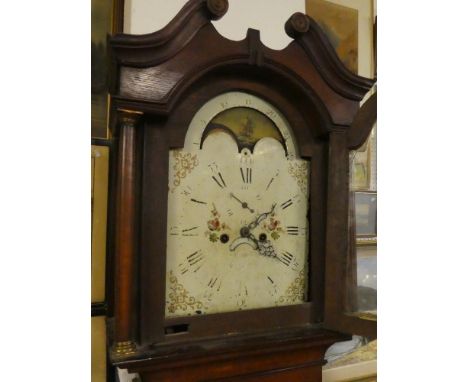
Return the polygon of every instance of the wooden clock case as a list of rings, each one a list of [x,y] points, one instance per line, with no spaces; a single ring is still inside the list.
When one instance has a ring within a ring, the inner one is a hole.
[[[111,124],[114,136],[119,142],[119,153],[115,165],[116,170],[114,235],[115,239],[113,317],[109,318],[110,355],[114,365],[138,372],[144,381],[320,381],[324,352],[332,343],[349,338],[345,333],[358,333],[375,338],[375,322],[365,321],[345,313],[345,279],[348,244],[348,155],[350,147],[364,141],[371,129],[364,123],[353,124],[362,99],[375,81],[354,75],[344,67],[318,25],[306,15],[297,12],[286,22],[285,30],[295,40],[283,50],[273,50],[262,45],[258,31],[250,29],[244,41],[231,41],[220,35],[210,21],[222,17],[228,9],[228,0],[191,0],[164,29],[147,35],[116,35],[110,38],[114,75],[111,104]],[[193,116],[204,103],[215,96],[228,91],[241,91],[253,94],[271,103],[283,113],[291,125],[298,143],[300,156],[310,160],[310,202],[309,301],[300,305],[189,317],[165,318],[166,231],[169,149],[183,147],[186,130]]]

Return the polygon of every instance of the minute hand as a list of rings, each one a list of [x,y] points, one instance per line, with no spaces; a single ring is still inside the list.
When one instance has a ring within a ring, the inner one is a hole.
[[[238,198],[232,193],[230,193],[230,196],[239,202],[242,206],[242,208],[248,209],[251,213],[254,213],[255,211],[249,207],[247,203],[242,201]]]
[[[271,213],[273,213],[276,203],[272,206],[271,211],[260,214],[255,220],[251,222],[248,226],[249,229],[253,229],[257,227],[260,223],[262,221],[268,217]]]

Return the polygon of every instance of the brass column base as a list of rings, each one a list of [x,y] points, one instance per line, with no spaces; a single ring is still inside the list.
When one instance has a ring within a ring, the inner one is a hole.
[[[115,343],[112,349],[112,354],[116,357],[130,355],[136,353],[136,344],[132,341],[121,341],[123,342],[119,342]]]

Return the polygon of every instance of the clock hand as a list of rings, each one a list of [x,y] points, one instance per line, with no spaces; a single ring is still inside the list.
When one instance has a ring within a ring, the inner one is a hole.
[[[230,196],[239,202],[242,206],[242,208],[248,209],[251,213],[254,213],[255,211],[249,207],[247,203],[242,201],[238,198],[232,193],[230,193]]]
[[[253,234],[249,234],[249,237],[238,237],[231,243],[229,247],[230,251],[234,251],[238,246],[245,244],[251,246],[253,249],[258,251],[260,255],[277,259],[279,261],[281,261],[277,255],[275,251],[273,246],[269,240],[261,241],[257,240]]]
[[[250,245],[253,249],[258,250],[261,255],[272,257],[277,257],[273,247],[269,240],[263,241],[258,241],[255,237],[250,231],[252,229],[258,226],[260,222],[267,218],[275,209],[276,203],[272,205],[271,210],[265,213],[260,214],[258,217],[247,226],[242,227],[240,231],[241,236],[233,240],[229,247],[230,251],[234,251],[239,245],[246,244]],[[233,196],[233,194],[230,195]]]
[[[258,216],[257,217],[254,221],[251,222],[248,226],[249,229],[253,229],[257,227],[260,223],[262,221],[268,217],[272,212],[273,214],[276,204],[277,203],[273,204],[271,210],[268,212],[263,213]]]

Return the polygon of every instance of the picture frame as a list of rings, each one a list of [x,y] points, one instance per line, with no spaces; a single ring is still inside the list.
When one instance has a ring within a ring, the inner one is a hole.
[[[350,189],[353,191],[377,191],[377,124],[375,124],[365,143],[359,149],[350,151]]]
[[[348,69],[357,74],[371,78],[376,76],[376,47],[375,2],[371,0],[305,0],[306,13],[318,23],[329,39],[339,57]],[[352,191],[363,190],[369,190],[376,191],[376,151],[377,147],[376,142],[377,129],[375,125],[367,141],[358,149],[350,152],[350,187]],[[376,90],[374,89],[364,98],[363,102]]]
[[[106,262],[107,240],[107,216],[108,198],[109,166],[110,148],[107,146],[92,145],[91,150],[91,245],[91,303],[103,303],[106,299]]]
[[[91,138],[110,139],[109,120],[109,109],[110,105],[109,86],[109,65],[107,41],[108,35],[124,31],[123,30],[124,0],[92,0],[91,3]]]
[[[355,191],[353,199],[354,201],[354,212],[356,245],[375,245],[377,242],[377,192],[373,191]]]
[[[375,5],[373,0],[305,0],[306,14],[311,17],[320,25],[334,47],[339,57],[350,70],[362,76],[372,78],[375,76],[374,33],[374,9]]]
[[[347,291],[345,297],[345,304],[346,310],[352,314],[364,319],[376,320],[377,292],[377,221],[376,217],[377,205],[377,192],[367,191],[369,192],[349,192],[350,211],[349,216],[349,241],[350,245],[348,251],[346,277]]]
[[[91,380],[94,382],[106,382],[111,373],[108,373],[106,347],[107,340],[106,335],[106,320],[104,316],[96,316],[91,318]]]

